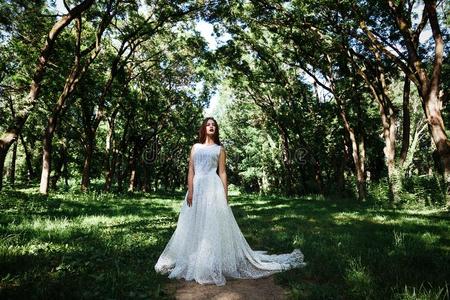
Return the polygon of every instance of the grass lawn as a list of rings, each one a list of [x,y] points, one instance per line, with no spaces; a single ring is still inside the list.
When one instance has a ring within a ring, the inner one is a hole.
[[[95,193],[84,194],[68,193],[53,194],[48,198],[41,197],[33,190],[21,190],[0,192],[0,299],[7,299],[141,299],[170,298],[164,291],[164,286],[169,280],[164,276],[156,274],[153,267],[176,225],[178,213],[184,193],[119,195]],[[290,291],[290,297],[296,299],[448,299],[450,272],[450,220],[448,212],[436,209],[420,210],[389,210],[313,197],[289,198],[243,195],[231,197],[232,208],[240,227],[253,249],[279,253],[290,252],[295,248],[301,248],[308,264],[305,268],[292,270],[275,275],[276,281]]]

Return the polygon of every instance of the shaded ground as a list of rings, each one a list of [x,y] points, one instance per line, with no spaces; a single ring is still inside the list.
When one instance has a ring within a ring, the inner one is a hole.
[[[229,297],[249,297],[268,293],[253,294],[273,283],[283,288],[292,299],[449,299],[448,279],[450,275],[450,220],[448,211],[434,208],[400,209],[387,209],[371,204],[363,205],[351,202],[339,202],[332,198],[308,196],[293,198],[244,195],[230,197],[232,210],[245,237],[253,250],[266,250],[269,254],[290,252],[299,247],[305,255],[306,267],[277,274],[271,278],[272,282],[230,281],[222,288],[197,286],[196,284],[177,282],[178,286],[170,288],[174,282],[154,271],[154,265],[174,230],[184,193],[160,194],[107,194],[96,192],[85,194],[70,192],[53,193],[48,199],[39,195],[36,189],[0,192],[0,299],[166,299],[186,297],[193,291],[203,294],[212,292]]]
[[[286,291],[282,288],[274,283],[273,277],[272,277],[253,280],[227,280],[226,286],[206,285],[201,285],[194,282],[189,282],[182,280],[167,284],[167,293],[173,296],[178,300],[207,300],[211,299],[218,300],[261,300],[286,299]]]

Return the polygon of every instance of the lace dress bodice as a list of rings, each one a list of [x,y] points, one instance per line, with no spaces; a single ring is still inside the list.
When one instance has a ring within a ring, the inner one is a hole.
[[[200,176],[211,175],[217,171],[219,158],[221,146],[216,144],[208,145],[198,143],[194,145],[193,161],[194,163],[194,170],[195,176]]]

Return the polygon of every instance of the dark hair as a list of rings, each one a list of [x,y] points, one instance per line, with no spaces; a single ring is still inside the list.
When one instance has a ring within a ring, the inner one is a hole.
[[[198,133],[198,141],[203,144],[206,140],[206,125],[208,121],[209,120],[213,120],[215,124],[216,128],[216,129],[213,136],[214,143],[218,145],[221,145],[219,137],[219,127],[217,121],[212,117],[208,117],[204,119]]]

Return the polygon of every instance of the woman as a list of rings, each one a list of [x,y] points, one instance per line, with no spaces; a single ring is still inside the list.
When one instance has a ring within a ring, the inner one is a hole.
[[[214,118],[209,117],[204,120],[199,131],[199,143],[192,146],[190,154],[188,180],[188,190],[179,217],[177,227],[155,266],[156,271],[165,274],[169,273],[169,278],[183,278],[187,280],[195,280],[201,284],[213,283],[217,285],[225,285],[226,277],[247,279],[264,277],[290,268],[304,266],[303,255],[297,248],[291,254],[269,255],[262,251],[253,251],[247,243],[236,222],[231,209],[228,205],[228,197],[226,167],[226,153],[224,147],[220,145],[219,136],[219,128]],[[218,166],[218,175],[216,172]]]

